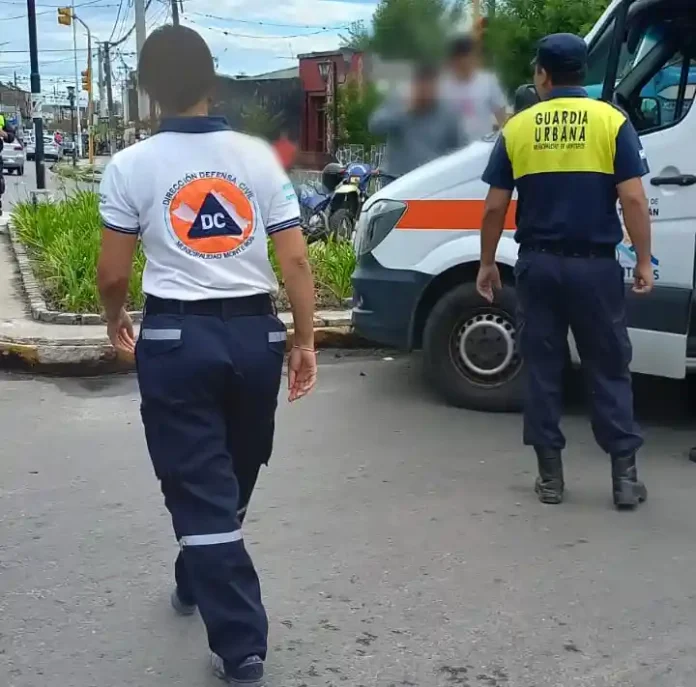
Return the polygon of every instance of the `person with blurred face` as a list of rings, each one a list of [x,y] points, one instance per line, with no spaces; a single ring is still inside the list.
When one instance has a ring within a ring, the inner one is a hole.
[[[386,152],[382,171],[389,177],[398,177],[439,157],[462,147],[466,142],[460,129],[457,115],[447,104],[442,102],[438,94],[438,71],[435,66],[421,64],[415,69],[408,97],[392,99],[376,110],[369,121],[370,130],[374,135],[386,137]]]
[[[441,83],[442,97],[452,105],[459,114],[464,133],[469,140],[478,140],[491,133],[496,125],[501,128],[507,119],[507,101],[496,76],[481,67],[477,43],[472,36],[466,35],[454,39],[449,47],[448,73]]]

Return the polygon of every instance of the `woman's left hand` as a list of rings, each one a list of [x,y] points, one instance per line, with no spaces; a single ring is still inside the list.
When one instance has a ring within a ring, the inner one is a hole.
[[[112,321],[107,321],[107,333],[112,345],[119,351],[130,354],[134,354],[135,344],[135,339],[133,327],[133,323],[129,314],[123,308],[116,319]]]

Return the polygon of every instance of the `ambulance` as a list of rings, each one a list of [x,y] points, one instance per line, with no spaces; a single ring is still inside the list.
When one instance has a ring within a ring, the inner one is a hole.
[[[484,200],[489,188],[480,180],[497,136],[493,135],[453,154],[434,161],[389,184],[366,201],[353,236],[358,261],[353,277],[354,294],[353,323],[357,333],[372,341],[406,350],[422,349],[426,373],[432,385],[447,402],[455,406],[488,411],[511,411],[522,406],[521,360],[516,343],[515,314],[516,300],[513,272],[518,250],[514,239],[514,206],[510,210],[497,256],[504,287],[490,306],[475,291]],[[696,108],[692,108],[696,59],[696,2],[692,0],[613,0],[586,38],[589,49],[587,85],[602,84],[598,97],[615,102],[627,113],[640,135],[652,171],[644,180],[652,221],[655,288],[649,296],[637,296],[630,291],[636,254],[627,237],[617,247],[617,256],[624,270],[627,294],[627,314],[633,348],[632,370],[636,373],[679,379],[696,370],[696,310],[693,306],[696,240]],[[570,360],[579,362],[572,336],[568,343]],[[655,91],[660,84],[667,84],[669,94]]]

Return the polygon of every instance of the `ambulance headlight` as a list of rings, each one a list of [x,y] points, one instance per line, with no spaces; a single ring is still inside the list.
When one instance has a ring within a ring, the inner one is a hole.
[[[358,256],[368,253],[376,248],[394,228],[406,210],[406,204],[400,201],[386,200],[377,200],[361,212],[356,228],[354,247]]]

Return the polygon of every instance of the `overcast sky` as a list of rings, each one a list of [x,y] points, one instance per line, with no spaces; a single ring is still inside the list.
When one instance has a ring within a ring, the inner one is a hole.
[[[353,20],[369,20],[376,4],[375,0],[184,0],[182,22],[199,31],[209,44],[214,55],[218,60],[219,72],[233,75],[242,72],[251,75],[297,65],[296,55],[301,53],[333,49],[339,46],[339,37]],[[36,0],[42,91],[62,90],[74,81],[73,42],[72,29],[57,24],[57,8],[61,0]],[[29,63],[26,0],[0,0],[0,81],[12,81],[16,72],[19,85],[29,88]],[[76,13],[91,28],[93,40],[119,40],[132,26],[135,19],[131,0],[101,0],[76,0]],[[135,40],[132,36],[121,45],[113,60],[114,76],[118,82],[125,62],[130,68],[135,66]],[[148,31],[170,20],[169,2],[152,0],[147,15]],[[78,59],[80,71],[86,68],[87,58],[85,31],[78,25]],[[115,82],[116,97],[120,93]]]

